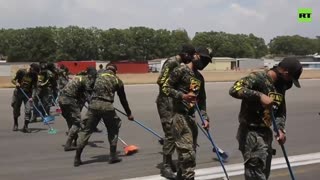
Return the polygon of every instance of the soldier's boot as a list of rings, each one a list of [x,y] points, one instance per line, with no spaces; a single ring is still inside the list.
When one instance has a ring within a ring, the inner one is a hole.
[[[18,131],[18,118],[14,118],[14,125],[12,130],[14,131]]]
[[[163,155],[163,167],[162,167],[160,172],[161,176],[162,176],[168,179],[175,179],[176,177],[171,168],[172,160],[172,156],[170,155]]]
[[[64,147],[64,151],[72,151],[77,149],[77,147],[72,145],[73,137],[72,139],[69,135],[66,142],[66,143]]]
[[[24,126],[22,130],[22,132],[27,133],[31,133],[31,131],[28,127],[29,122],[25,120],[25,122]]]
[[[117,163],[122,161],[122,159],[118,157],[116,150],[117,147],[115,146],[110,146],[110,153],[109,164],[112,164]]]
[[[78,166],[82,165],[81,156],[83,149],[82,147],[78,147],[76,150],[76,154],[74,160],[74,167],[78,167]]]

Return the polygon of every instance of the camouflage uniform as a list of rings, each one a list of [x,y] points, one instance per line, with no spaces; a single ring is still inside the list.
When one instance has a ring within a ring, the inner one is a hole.
[[[172,155],[175,149],[175,145],[173,136],[172,135],[172,129],[171,131],[172,123],[172,118],[171,120],[172,112],[172,98],[164,94],[163,90],[162,92],[162,87],[165,82],[168,78],[173,70],[174,69],[179,66],[181,62],[181,58],[179,56],[175,56],[167,59],[163,65],[160,75],[158,78],[157,83],[159,86],[159,94],[156,101],[158,112],[161,122],[164,133],[165,134],[163,148],[163,169],[162,167],[161,172],[162,174],[166,173],[163,171],[169,171],[170,175],[171,174],[173,169],[174,171],[175,169],[172,162]],[[173,168],[171,169],[168,168]]]
[[[42,69],[38,76],[38,95],[39,99],[37,97],[34,103],[39,107],[40,103],[39,105],[40,102],[37,102],[40,100],[44,108],[38,108],[43,116],[45,116],[46,112],[48,115],[50,112],[50,108],[52,103],[53,93],[53,88],[57,86],[57,83],[55,79],[54,74],[50,71],[46,69]],[[34,110],[33,117],[33,122],[36,118],[36,114],[39,114],[35,111],[37,110]]]
[[[245,173],[245,180],[265,180],[269,178],[272,155],[274,151],[272,148],[273,133],[270,127],[272,124],[272,120],[270,116],[270,110],[265,108],[261,105],[260,98],[261,93],[273,98],[277,105],[273,107],[275,108],[275,112],[276,122],[279,129],[284,129],[285,127],[286,112],[285,95],[286,90],[284,86],[275,85],[271,77],[265,72],[254,72],[243,78],[242,78],[234,83],[229,92],[234,98],[242,99],[241,109],[239,115],[239,120],[240,124],[238,129],[237,138],[239,145],[239,149],[242,153],[244,159]]]
[[[72,81],[69,82],[61,92],[61,93],[58,100],[60,107],[62,111],[62,115],[65,119],[67,123],[69,131],[68,132],[68,139],[65,148],[65,150],[72,150],[71,146],[71,142],[74,141],[76,142],[78,136],[78,132],[80,128],[81,114],[81,109],[88,98],[89,96],[89,91],[91,91],[91,87],[90,86],[94,83],[87,77],[89,76],[75,76]]]
[[[60,91],[66,86],[69,80],[68,73],[67,69],[62,69],[60,68],[58,72],[59,76],[58,77],[58,86]]]
[[[162,90],[165,94],[173,98],[173,104],[172,131],[176,147],[178,154],[178,163],[179,167],[178,171],[181,176],[177,179],[194,179],[195,175],[194,171],[196,166],[196,148],[198,131],[196,122],[193,118],[195,111],[194,104],[186,102],[182,98],[182,94],[194,93],[197,97],[199,107],[204,118],[208,119],[206,112],[206,97],[204,83],[204,79],[202,75],[196,70],[191,70],[187,65],[183,64],[177,68],[172,72],[170,76],[164,84]]]
[[[81,131],[79,132],[79,136],[78,147],[74,163],[74,166],[79,166],[81,163],[80,157],[82,152],[84,148],[87,144],[90,137],[94,129],[102,118],[107,129],[108,134],[108,138],[110,146],[110,157],[109,163],[113,163],[121,161],[117,156],[116,152],[119,129],[121,125],[121,119],[117,115],[113,106],[115,92],[117,92],[121,103],[124,109],[128,116],[132,115],[125,95],[124,86],[123,82],[119,79],[113,71],[109,70],[102,74],[99,74],[97,78],[94,86],[91,100],[89,104],[88,110],[82,122]]]
[[[22,69],[18,70],[15,76],[12,80],[12,84],[16,85],[16,83],[19,83],[21,88],[16,87],[13,93],[11,107],[12,105],[13,111],[14,122],[14,126],[13,130],[16,131],[18,130],[18,118],[20,115],[20,110],[22,102],[24,102],[25,110],[25,115],[24,120],[25,118],[23,132],[29,132],[28,127],[29,122],[31,117],[31,110],[32,102],[29,102],[29,99],[21,92],[20,88],[24,91],[27,95],[30,98],[35,99],[36,92],[37,86],[37,75],[31,73],[26,69]]]

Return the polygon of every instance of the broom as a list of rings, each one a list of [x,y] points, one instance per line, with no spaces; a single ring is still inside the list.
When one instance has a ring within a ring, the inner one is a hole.
[[[138,152],[138,147],[134,145],[128,145],[123,139],[118,136],[118,139],[121,140],[119,141],[123,143],[125,147],[124,148],[125,155],[129,156],[130,155],[134,154]],[[102,121],[99,122],[105,126],[105,123]]]

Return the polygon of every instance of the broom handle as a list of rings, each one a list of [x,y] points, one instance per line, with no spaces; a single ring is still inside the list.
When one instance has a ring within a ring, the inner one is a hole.
[[[145,129],[152,133],[152,134],[156,136],[160,139],[163,139],[161,136],[151,129],[147,127],[140,122],[136,120],[132,120],[141,126]],[[124,115],[127,116],[125,113],[116,108],[115,109],[115,110]]]
[[[42,113],[40,111],[34,104],[35,103],[32,103],[33,107],[34,107],[41,117],[42,118],[44,119],[44,117]],[[19,89],[24,95],[28,100],[30,99],[27,94],[26,94],[22,88],[19,88]]]
[[[118,138],[125,146],[129,146],[128,145],[123,139],[118,136]],[[99,122],[104,125],[106,124],[102,121]]]
[[[48,114],[45,109],[41,100],[37,94],[36,96],[37,98],[46,116],[48,116]]]
[[[125,141],[118,136],[118,139],[126,146],[128,146],[127,142],[126,144]]]

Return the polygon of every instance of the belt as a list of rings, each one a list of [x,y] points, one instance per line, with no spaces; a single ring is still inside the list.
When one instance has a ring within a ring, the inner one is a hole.
[[[262,123],[258,124],[250,123],[252,124],[247,124],[247,128],[250,130],[256,131],[263,130],[269,130],[270,128],[266,126],[266,125]]]
[[[115,101],[113,101],[106,99],[98,97],[93,97],[92,100],[100,100],[101,101],[113,103]]]

